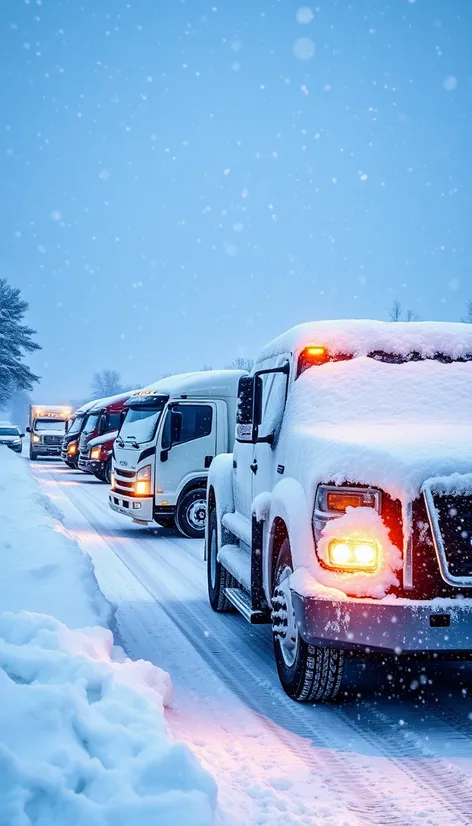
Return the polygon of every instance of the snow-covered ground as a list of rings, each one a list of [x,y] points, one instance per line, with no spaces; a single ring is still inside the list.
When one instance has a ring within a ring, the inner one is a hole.
[[[167,673],[149,662],[128,660],[114,642],[106,623],[114,618],[110,606],[99,591],[90,557],[82,552],[58,519],[61,515],[30,474],[28,462],[0,446],[0,553],[1,557],[0,606],[0,826],[122,826],[154,824],[205,826],[213,822],[217,787],[209,773],[204,770],[190,749],[169,735],[163,707],[170,701],[172,686]]]
[[[249,627],[239,615],[215,615],[208,606],[201,543],[162,529],[153,530],[130,524],[107,507],[108,488],[95,480],[55,462],[37,462],[32,471],[62,516],[62,527],[91,557],[100,587],[114,607],[117,634],[129,657],[143,658],[171,672],[174,695],[165,713],[171,734],[194,752],[218,782],[217,822],[229,826],[349,826],[384,824],[394,826],[452,826],[469,824],[472,807],[472,672],[469,664],[410,663],[401,668],[388,662],[351,663],[351,687],[340,705],[311,707],[294,704],[279,688],[274,665],[270,632],[267,627]]]

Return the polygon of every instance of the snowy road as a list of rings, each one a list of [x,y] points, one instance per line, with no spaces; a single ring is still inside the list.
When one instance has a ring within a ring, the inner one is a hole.
[[[93,478],[70,470],[57,461],[34,463],[31,469],[59,511],[65,528],[92,557],[102,592],[116,607],[117,631],[129,657],[147,659],[170,671],[176,692],[167,716],[171,732],[189,744],[217,780],[219,788],[219,823],[225,826],[359,825],[364,824],[449,826],[472,824],[472,666],[464,664],[421,664],[400,668],[390,663],[372,662],[364,669],[360,663],[349,663],[352,688],[342,705],[310,707],[295,704],[282,693],[276,676],[269,628],[252,628],[238,615],[215,615],[208,606],[206,595],[206,576],[201,543],[159,528],[153,530],[135,525],[107,508],[108,489]]]

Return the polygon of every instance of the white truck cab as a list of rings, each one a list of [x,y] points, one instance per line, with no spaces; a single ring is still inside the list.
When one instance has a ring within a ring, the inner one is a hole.
[[[108,500],[111,508],[141,524],[157,523],[171,528],[175,523],[180,532],[189,537],[203,537],[206,523],[206,482],[210,466],[215,456],[232,448],[235,426],[238,384],[244,371],[223,370],[182,374],[165,378],[137,392],[129,398],[126,404],[126,413],[114,445],[112,485]]]
[[[469,657],[472,643],[472,325],[429,322],[389,323],[370,321],[333,321],[299,325],[266,346],[249,375],[240,379],[235,445],[232,454],[217,456],[209,473],[205,552],[207,560],[209,602],[215,611],[239,610],[250,623],[272,623],[276,662],[282,687],[295,700],[309,702],[332,699],[341,691],[345,650],[362,656],[371,651]]]

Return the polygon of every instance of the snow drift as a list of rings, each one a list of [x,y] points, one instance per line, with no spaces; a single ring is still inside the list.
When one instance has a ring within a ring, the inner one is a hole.
[[[113,644],[112,633],[103,626],[110,611],[97,586],[91,562],[64,533],[59,522],[46,514],[42,498],[24,460],[0,447],[0,557],[6,580],[0,584],[2,605],[8,608],[0,616],[0,826],[126,826],[133,823],[151,826],[210,826],[216,803],[216,785],[188,748],[170,739],[163,710],[171,695],[170,676],[150,663],[129,661]],[[56,616],[45,614],[48,607]]]

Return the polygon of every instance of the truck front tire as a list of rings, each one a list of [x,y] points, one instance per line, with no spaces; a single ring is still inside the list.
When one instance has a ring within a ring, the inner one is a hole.
[[[204,538],[205,532],[207,514],[206,501],[206,489],[203,487],[198,487],[190,490],[182,496],[177,506],[175,517],[176,526],[183,535],[190,538]]]
[[[37,460],[37,455],[33,452],[30,449],[29,456],[30,460],[33,461]]]
[[[276,664],[280,681],[285,692],[293,699],[299,702],[311,703],[334,700],[341,689],[344,659],[344,652],[340,649],[310,645],[301,638],[296,625],[292,603],[289,582],[293,567],[289,541],[287,537],[282,543],[276,563],[272,594],[272,624]]]
[[[232,576],[221,564],[218,560],[218,548],[217,514],[216,509],[212,509],[209,515],[208,530],[207,570],[208,592],[209,601],[212,608],[215,612],[228,612],[234,609],[225,595],[225,588],[234,587],[238,585]]]

